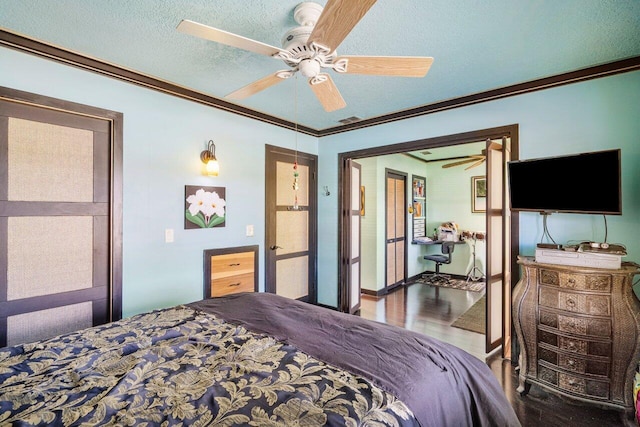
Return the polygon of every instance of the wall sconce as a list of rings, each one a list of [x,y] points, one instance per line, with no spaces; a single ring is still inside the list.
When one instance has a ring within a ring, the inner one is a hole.
[[[202,162],[206,164],[206,174],[210,176],[218,176],[219,170],[219,164],[216,157],[215,152],[215,145],[213,141],[209,139],[207,149],[201,152],[200,157]]]

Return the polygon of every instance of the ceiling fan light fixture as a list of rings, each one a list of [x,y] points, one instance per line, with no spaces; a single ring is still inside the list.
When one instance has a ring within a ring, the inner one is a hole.
[[[319,62],[313,59],[305,59],[300,62],[299,66],[299,70],[304,77],[311,78],[317,76],[320,72],[321,67]]]

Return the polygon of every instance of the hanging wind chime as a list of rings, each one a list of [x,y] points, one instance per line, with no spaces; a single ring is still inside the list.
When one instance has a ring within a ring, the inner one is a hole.
[[[298,131],[297,114],[297,76],[296,74],[294,84],[295,89],[294,104],[294,125],[295,147],[295,152],[293,170],[293,183],[292,187],[294,191],[294,203],[292,209],[295,210],[299,210],[298,199],[299,179],[298,164],[297,160],[298,158],[297,129]]]

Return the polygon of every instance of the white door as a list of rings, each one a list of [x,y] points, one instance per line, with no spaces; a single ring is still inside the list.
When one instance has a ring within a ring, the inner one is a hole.
[[[361,211],[364,203],[361,184],[361,165],[349,159],[350,177],[350,206],[348,212],[348,221],[350,225],[350,243],[348,249],[348,285],[349,283],[348,301],[349,313],[356,313],[360,308],[361,284]]]
[[[507,137],[500,140],[487,140],[486,152],[487,156],[487,195],[486,218],[487,240],[486,253],[486,299],[487,303],[486,312],[486,349],[487,353],[503,344],[503,353],[510,349],[510,326],[511,322],[509,305],[511,276],[510,271],[510,212],[508,208],[508,200],[506,196],[506,163],[509,158],[509,141]]]

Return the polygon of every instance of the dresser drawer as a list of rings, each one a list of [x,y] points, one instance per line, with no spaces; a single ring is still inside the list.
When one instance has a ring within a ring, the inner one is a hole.
[[[591,315],[606,316],[611,316],[611,304],[610,296],[605,294],[595,294],[572,292],[545,286],[539,286],[539,306],[558,309],[566,311]]]
[[[560,352],[556,349],[540,346],[538,350],[538,358],[558,367],[568,371],[580,374],[588,374],[601,377],[606,378],[610,375],[610,363],[608,358],[599,358],[591,357],[589,358],[581,357],[575,354]]]
[[[233,293],[246,292],[254,292],[254,275],[252,271],[251,273],[240,274],[232,276],[224,277],[212,280],[211,285],[211,296],[214,297],[228,295]]]
[[[610,318],[593,318],[581,316],[574,316],[567,314],[562,314],[548,310],[540,309],[539,314],[539,323],[556,329],[561,332],[604,338],[611,337],[612,329],[612,322]]]
[[[538,329],[538,341],[549,345],[557,349],[586,356],[597,356],[611,358],[611,341],[594,341],[560,335],[556,333],[541,329]]]
[[[605,380],[597,380],[586,376],[576,375],[557,370],[540,363],[538,366],[538,379],[554,386],[563,391],[587,397],[603,399],[609,399],[610,395],[609,388],[609,382]]]
[[[540,284],[560,287],[561,288],[572,289],[584,291],[592,291],[610,293],[611,289],[612,278],[610,275],[598,274],[585,274],[569,273],[545,269],[540,269]]]

